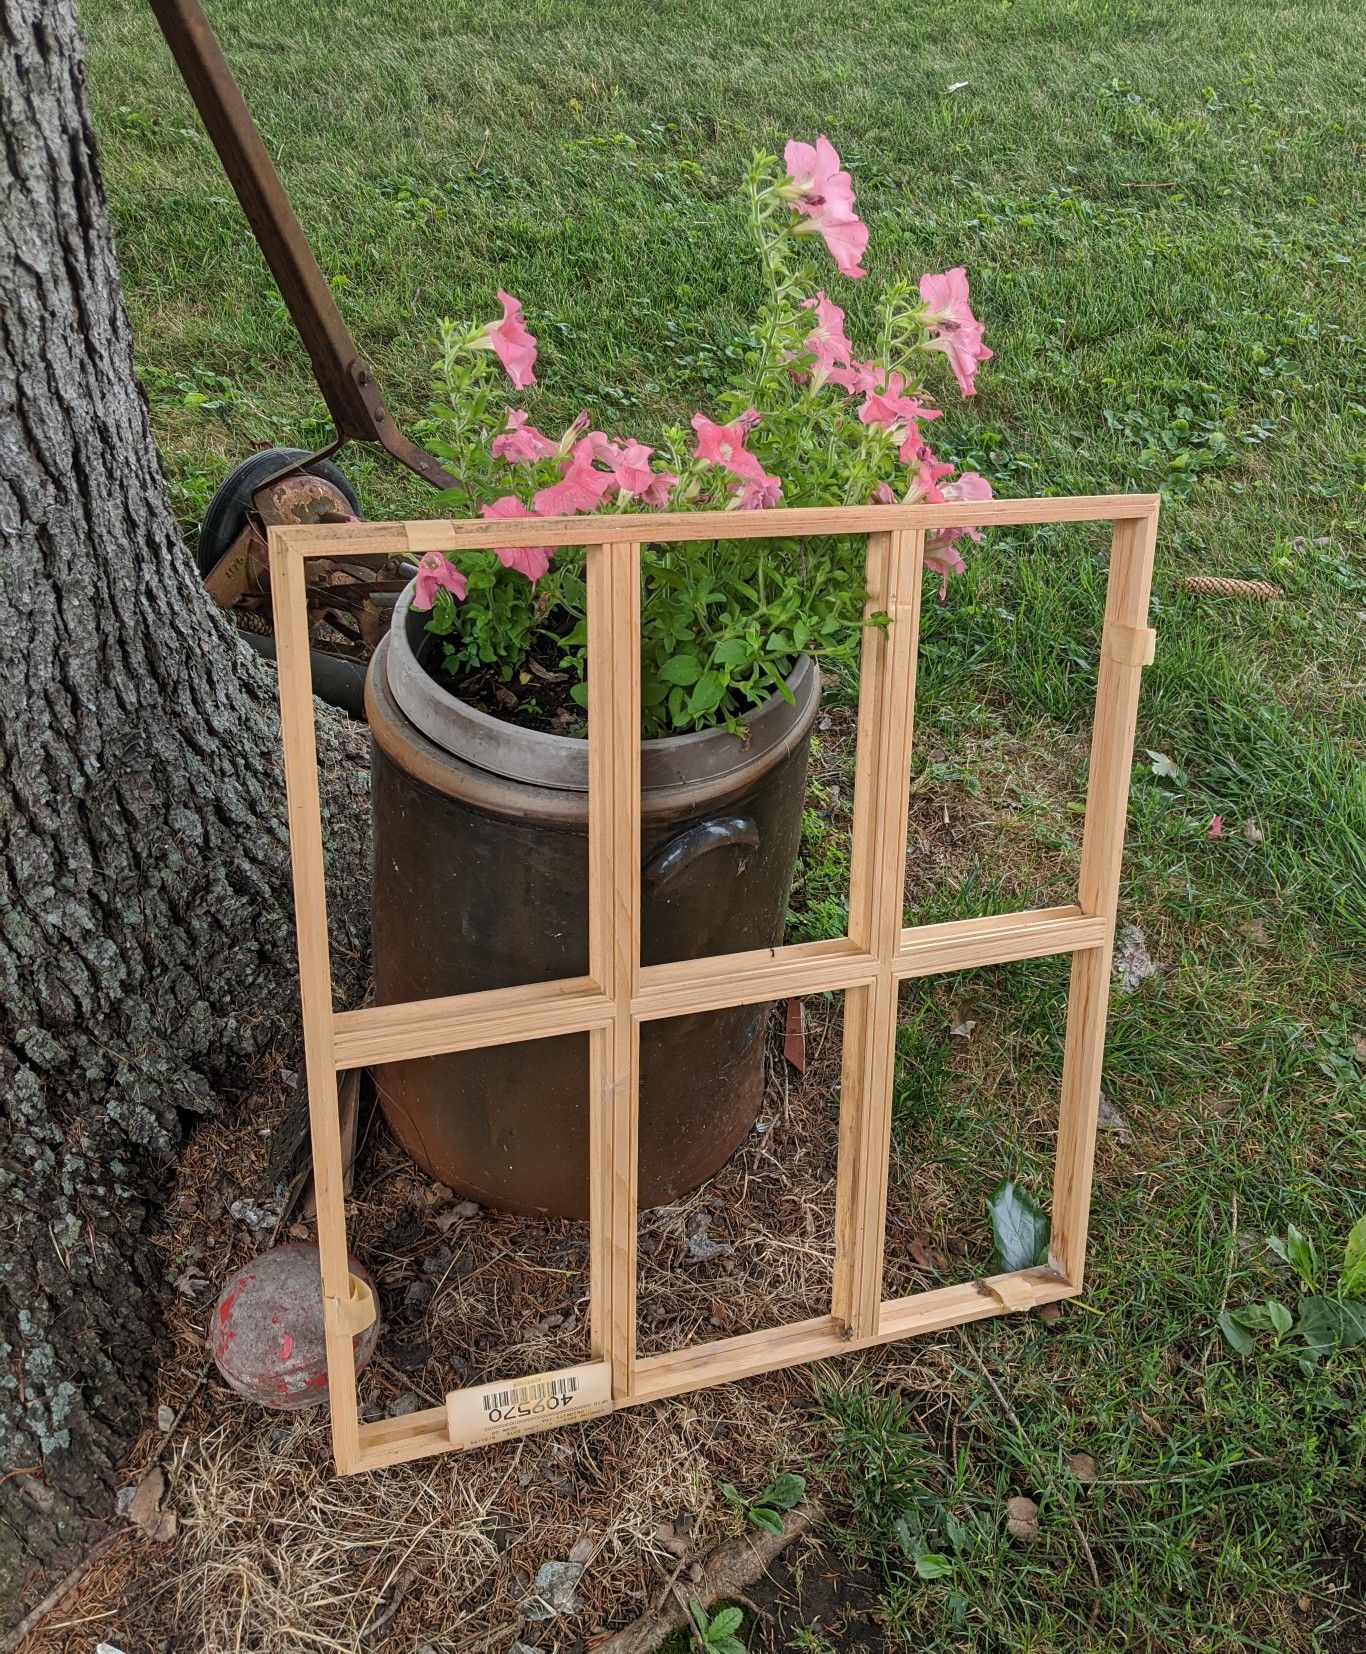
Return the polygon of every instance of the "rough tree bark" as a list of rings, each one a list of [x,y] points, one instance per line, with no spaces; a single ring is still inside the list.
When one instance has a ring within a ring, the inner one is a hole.
[[[0,784],[5,826],[0,906],[0,1605],[12,1610],[46,1567],[68,1565],[111,1508],[125,1446],[146,1422],[165,1288],[151,1246],[171,1165],[190,1122],[232,1097],[254,1055],[293,1042],[297,1007],[273,677],[238,642],[204,596],[171,515],[138,386],[83,88],[83,59],[71,0],[0,0],[0,104],[6,159],[0,178]],[[326,720],[320,730],[330,817],[352,868],[363,864],[368,776],[356,736]],[[363,959],[361,939],[346,936],[341,952]]]

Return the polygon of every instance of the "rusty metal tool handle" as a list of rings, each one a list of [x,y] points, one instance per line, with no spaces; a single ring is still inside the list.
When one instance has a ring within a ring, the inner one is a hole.
[[[397,429],[343,319],[217,39],[198,0],[148,0],[310,358],[315,378],[341,439],[375,442],[423,479],[442,489],[457,480],[433,457]]]

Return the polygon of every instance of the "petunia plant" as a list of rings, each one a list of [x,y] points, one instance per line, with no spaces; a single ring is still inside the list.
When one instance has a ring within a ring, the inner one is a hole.
[[[978,369],[989,357],[962,267],[886,286],[876,307],[876,343],[861,357],[846,332],[844,311],[818,282],[822,247],[844,279],[861,280],[869,232],[857,215],[851,178],[823,134],[814,145],[790,141],[781,157],[756,153],[744,179],[749,221],[766,288],[739,366],[716,406],[664,431],[654,443],[593,428],[586,412],[557,437],[544,435],[505,394],[535,387],[536,343],[517,300],[500,289],[501,320],[474,328],[443,321],[429,442],[462,481],[445,496],[452,513],[509,522],[547,516],[688,509],[720,513],[715,542],[644,548],[641,681],[646,736],[738,722],[773,693],[790,694],[785,681],[802,652],[835,664],[855,657],[864,620],[863,543],[831,536],[797,542],[726,539],[725,512],[885,502],[989,499],[989,483],[936,458],[925,431],[940,414],[924,381],[937,368],[947,368],[963,397],[974,394]],[[562,729],[576,719],[546,711],[554,701],[586,702],[583,554],[507,544],[493,553],[426,554],[418,564],[415,603],[441,641],[442,667],[453,685],[522,720]],[[977,531],[957,528],[932,535],[926,559],[942,581],[962,569],[961,543]]]

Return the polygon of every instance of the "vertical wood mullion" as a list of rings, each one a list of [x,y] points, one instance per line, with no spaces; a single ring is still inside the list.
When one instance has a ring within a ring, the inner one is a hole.
[[[1078,900],[1083,912],[1108,920],[1104,944],[1074,953],[1071,972],[1056,1151],[1050,1265],[1072,1284],[1080,1288],[1084,1269],[1113,946],[1142,665],[1124,663],[1105,650],[1105,631],[1114,626],[1142,629],[1147,624],[1157,522],[1156,512],[1145,518],[1118,522],[1114,526],[1089,764]]]
[[[897,986],[890,967],[900,941],[924,534],[918,531],[870,537],[868,567],[871,612],[886,611],[892,621],[882,638],[866,637],[860,689],[860,736],[851,863],[850,936],[879,958],[879,977],[868,989],[852,990],[846,998],[846,1040],[842,1073],[841,1156],[837,1182],[835,1291],[831,1308],[855,1337],[875,1335],[880,1311],[896,1027]]]
[[[635,1356],[635,1301],[638,1107],[638,1031],[630,1009],[639,974],[640,890],[640,547],[633,543],[608,543],[588,550],[589,830],[590,974],[617,1007],[612,1025],[590,1036],[591,1131],[590,1188],[594,1353],[612,1362],[614,1398],[629,1395]]]
[[[360,1451],[356,1380],[354,1366],[338,1084],[333,1048],[333,1002],[304,560],[276,529],[269,530],[268,543],[281,715],[281,733],[289,828],[306,1073],[333,1449],[338,1470],[343,1473],[359,1468]]]

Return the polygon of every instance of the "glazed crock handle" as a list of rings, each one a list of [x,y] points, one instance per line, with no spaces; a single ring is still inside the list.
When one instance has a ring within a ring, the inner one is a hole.
[[[747,814],[707,820],[686,829],[656,850],[642,869],[643,881],[653,891],[657,891],[710,851],[736,846],[757,848],[761,842],[756,820]]]

